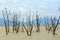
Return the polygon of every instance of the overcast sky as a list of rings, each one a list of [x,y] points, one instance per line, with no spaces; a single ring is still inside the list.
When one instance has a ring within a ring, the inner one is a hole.
[[[60,16],[60,13],[58,9],[60,6],[60,0],[0,0],[0,19],[2,17],[1,13],[1,9],[5,8],[3,7],[8,7],[6,8],[13,10],[11,9],[16,10],[21,10],[25,15],[26,12],[28,10],[36,12],[34,11],[38,10],[40,14],[40,16],[44,17],[42,16]],[[24,13],[24,12],[25,12],[25,13]]]

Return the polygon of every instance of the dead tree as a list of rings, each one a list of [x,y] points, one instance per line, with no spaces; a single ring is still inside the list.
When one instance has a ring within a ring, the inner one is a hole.
[[[24,27],[26,31],[26,29],[24,24],[24,20],[23,18],[22,24],[22,28],[21,32],[24,32]]]
[[[16,32],[17,34],[19,31],[20,23],[19,20],[17,25],[18,25]]]
[[[13,33],[15,30],[15,22],[14,19],[15,21],[15,16],[14,14],[13,21]]]
[[[38,15],[36,13],[36,18],[37,26],[37,30],[35,31],[39,32],[40,30],[40,24],[39,20],[40,22]]]
[[[17,26],[18,24],[17,31],[18,32],[19,32],[20,22],[20,11],[19,14],[19,20]]]
[[[8,34],[10,30],[9,29],[9,14],[7,13],[7,9],[5,7],[5,16],[4,15],[4,11],[2,11],[3,15],[4,21],[6,32],[6,34]],[[8,17],[5,17],[6,15]]]
[[[27,23],[28,21],[27,26],[26,28],[23,23],[24,28],[26,31],[28,36],[31,36],[32,32],[33,26],[31,23],[30,18],[31,15],[30,14],[27,18]]]
[[[4,20],[5,28],[6,31],[6,35],[8,35],[7,26],[6,20],[4,15],[4,11],[2,11]]]
[[[46,20],[46,17],[44,17],[45,25],[46,31],[48,31],[48,34],[51,29],[51,24],[49,24],[49,20],[52,21],[49,19],[47,18]]]
[[[13,18],[13,32],[16,31],[14,32],[18,33],[19,26],[18,22],[18,18],[16,13]]]
[[[57,27],[59,23],[59,19],[53,18],[52,21],[53,33],[53,35],[57,34],[55,32]]]
[[[5,7],[6,13],[5,11],[7,18],[7,27],[8,33],[10,31],[9,28],[9,18],[10,10],[8,15],[7,10]]]
[[[22,24],[22,25],[26,31],[27,33],[27,29],[23,22],[24,22],[24,18]],[[23,29],[23,28],[22,27],[22,29]]]
[[[9,16],[6,12],[7,18],[7,20],[8,24],[7,22],[8,26],[7,24],[8,28],[8,32],[10,32],[9,27]],[[9,12],[10,14],[10,11]]]
[[[19,31],[20,21],[18,21],[18,15],[16,15],[16,22],[17,26],[16,29],[16,33],[20,32]],[[19,17],[20,17],[20,16],[19,15]]]
[[[47,21],[45,16],[44,18],[45,26],[47,32]]]
[[[27,31],[27,33],[30,37],[32,33],[33,26],[30,20],[30,14],[28,18],[28,22],[29,24],[28,25],[30,30],[29,31],[30,34],[29,35]]]

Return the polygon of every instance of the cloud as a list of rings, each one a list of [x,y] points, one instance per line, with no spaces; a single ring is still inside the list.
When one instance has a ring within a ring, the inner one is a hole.
[[[7,1],[3,0],[0,0],[0,3],[5,3]]]
[[[18,3],[20,1],[18,0],[12,0],[13,3]]]
[[[19,7],[18,9],[20,10],[17,11],[21,12],[21,15],[26,15],[28,13],[27,9],[23,7]]]
[[[19,9],[21,12],[25,12],[26,11],[25,8],[21,7],[19,7]]]
[[[43,1],[50,2],[55,2],[60,0],[45,0]]]
[[[41,14],[41,16],[46,16],[49,15],[50,17],[51,15],[54,16],[56,13],[53,14],[51,10],[51,14],[50,11],[48,13],[45,12],[46,9],[47,11],[51,9],[54,7],[54,9],[53,10],[55,10],[55,8],[56,6],[52,5],[52,4],[55,4],[55,3],[53,3],[53,2],[59,1],[59,0],[39,0],[39,1],[33,0],[33,1],[29,0],[27,1],[27,0],[23,0],[23,1],[22,0],[20,1],[20,0],[0,0],[0,2],[1,4],[5,4],[6,3],[6,6],[9,6],[10,9],[12,6],[13,10],[10,10],[16,12],[16,10],[19,12],[21,11],[24,16],[26,13],[28,13],[28,10],[27,9],[31,8],[31,10],[33,10],[34,11],[35,9],[39,9],[41,13],[40,14]],[[4,8],[3,5],[0,5],[0,10]],[[50,2],[49,4],[48,2]],[[56,5],[58,5],[57,3]],[[31,4],[29,5],[29,4]],[[22,6],[20,7],[20,6]],[[26,9],[26,8],[28,8]],[[53,12],[55,12],[53,11]],[[22,1],[22,2],[21,2]],[[52,2],[52,3],[51,3]],[[19,7],[19,8],[18,7]],[[33,13],[32,14],[33,14]]]

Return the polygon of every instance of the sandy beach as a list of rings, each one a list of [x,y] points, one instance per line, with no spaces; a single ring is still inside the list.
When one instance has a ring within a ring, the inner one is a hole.
[[[0,27],[0,40],[60,40],[60,30],[59,32],[60,28],[60,26],[56,31],[57,35],[53,36],[51,32],[48,34],[48,33],[45,29],[45,27],[40,27],[40,32],[36,32],[35,26],[33,29],[32,35],[31,36],[27,36],[26,31],[25,33],[25,29],[24,32],[21,32],[21,27],[18,34],[17,32],[17,34],[12,32],[12,27],[10,27],[10,32],[7,36],[5,33],[5,27]]]

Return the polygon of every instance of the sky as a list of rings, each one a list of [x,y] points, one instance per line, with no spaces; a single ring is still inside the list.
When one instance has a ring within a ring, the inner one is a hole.
[[[18,11],[19,9],[21,11],[24,16],[27,12],[28,14],[28,11],[32,11],[31,14],[36,12],[38,9],[38,13],[39,13],[41,17],[48,16],[60,16],[60,10],[59,12],[60,4],[60,0],[0,0],[0,18],[2,18],[2,15],[1,10],[5,8],[3,7],[8,7],[6,8],[12,10],[10,11],[14,10],[14,12]]]

